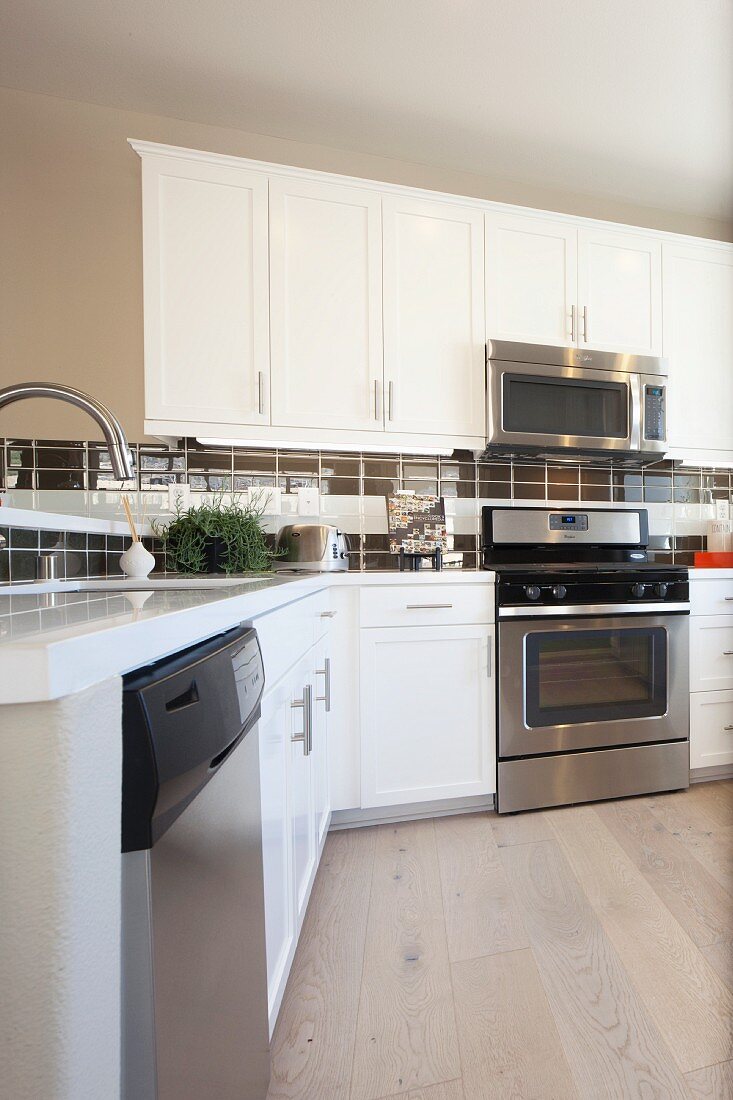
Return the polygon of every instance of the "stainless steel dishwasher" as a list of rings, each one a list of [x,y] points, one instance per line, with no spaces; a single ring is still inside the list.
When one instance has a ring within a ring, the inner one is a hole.
[[[123,678],[122,892],[122,1100],[265,1100],[269,1079],[268,1019],[257,719],[265,677],[256,632],[242,626]]]

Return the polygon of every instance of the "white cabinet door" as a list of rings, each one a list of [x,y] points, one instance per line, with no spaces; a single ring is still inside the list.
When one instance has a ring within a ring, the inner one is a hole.
[[[383,430],[381,280],[381,214],[379,193],[329,183],[270,177],[270,283],[272,366],[272,424],[278,426]]]
[[[291,828],[288,804],[288,773],[290,748],[292,684],[287,677],[264,698],[259,726],[260,748],[260,774],[262,817],[262,838],[265,904],[268,992],[270,1021],[272,1026],[278,1010],[294,949],[295,915],[291,861]]]
[[[485,220],[486,306],[487,339],[502,339],[552,345],[572,345],[578,335],[576,310],[577,298],[577,229],[574,225],[546,218],[492,212],[487,214]]]
[[[383,198],[384,371],[387,430],[392,432],[471,437],[485,436],[485,330],[483,284],[483,215],[478,209],[434,201],[389,196]]]
[[[144,155],[143,160],[143,207],[145,330],[145,413],[148,420],[170,420],[225,424],[269,424],[269,365],[267,176],[258,172],[178,158]]]
[[[690,734],[690,768],[716,767],[733,764],[733,691],[698,692],[691,695]]]
[[[360,630],[361,743],[362,747],[362,807],[387,806],[487,794],[495,791],[494,679],[493,674],[493,625],[445,627],[373,628]]]
[[[690,620],[690,688],[692,692],[707,691],[733,690],[733,615],[697,616]]]
[[[314,672],[315,694],[313,704],[312,763],[313,774],[314,810],[314,834],[317,854],[321,852],[330,821],[329,766],[329,727],[333,696],[332,683],[334,672],[330,652],[330,639],[327,633],[314,648]]]
[[[733,248],[664,244],[664,355],[669,359],[668,420],[668,439],[671,452],[697,452],[701,461],[709,452],[712,462],[717,457],[715,452],[729,452],[719,456],[728,462],[733,456]]]
[[[662,298],[661,241],[639,235],[603,230],[578,229],[578,269],[579,345],[627,353],[659,355],[662,349]]]
[[[296,931],[300,928],[307,904],[317,861],[314,822],[314,790],[312,761],[309,742],[309,724],[312,730],[315,691],[313,654],[309,653],[293,670],[288,679],[291,686],[290,733],[289,803],[292,845],[293,888],[296,919]]]

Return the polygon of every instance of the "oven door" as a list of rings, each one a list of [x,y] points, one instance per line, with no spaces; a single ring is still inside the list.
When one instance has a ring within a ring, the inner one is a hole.
[[[555,365],[522,364],[491,360],[488,364],[488,444],[518,447],[578,449],[592,451],[639,451],[641,438],[641,403],[639,374]]]
[[[670,613],[569,619],[560,622],[544,619],[503,621],[499,626],[499,757],[506,758],[687,738],[689,725],[688,616]]]

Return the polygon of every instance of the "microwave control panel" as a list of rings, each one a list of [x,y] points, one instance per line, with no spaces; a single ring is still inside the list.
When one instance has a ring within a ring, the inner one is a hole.
[[[656,384],[644,384],[644,439],[663,442],[666,438],[665,411],[665,386]]]

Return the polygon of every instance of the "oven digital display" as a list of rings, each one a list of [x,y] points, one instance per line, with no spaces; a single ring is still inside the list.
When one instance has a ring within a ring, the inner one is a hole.
[[[588,514],[562,513],[550,514],[549,521],[550,530],[565,530],[569,529],[587,531],[588,529]]]

